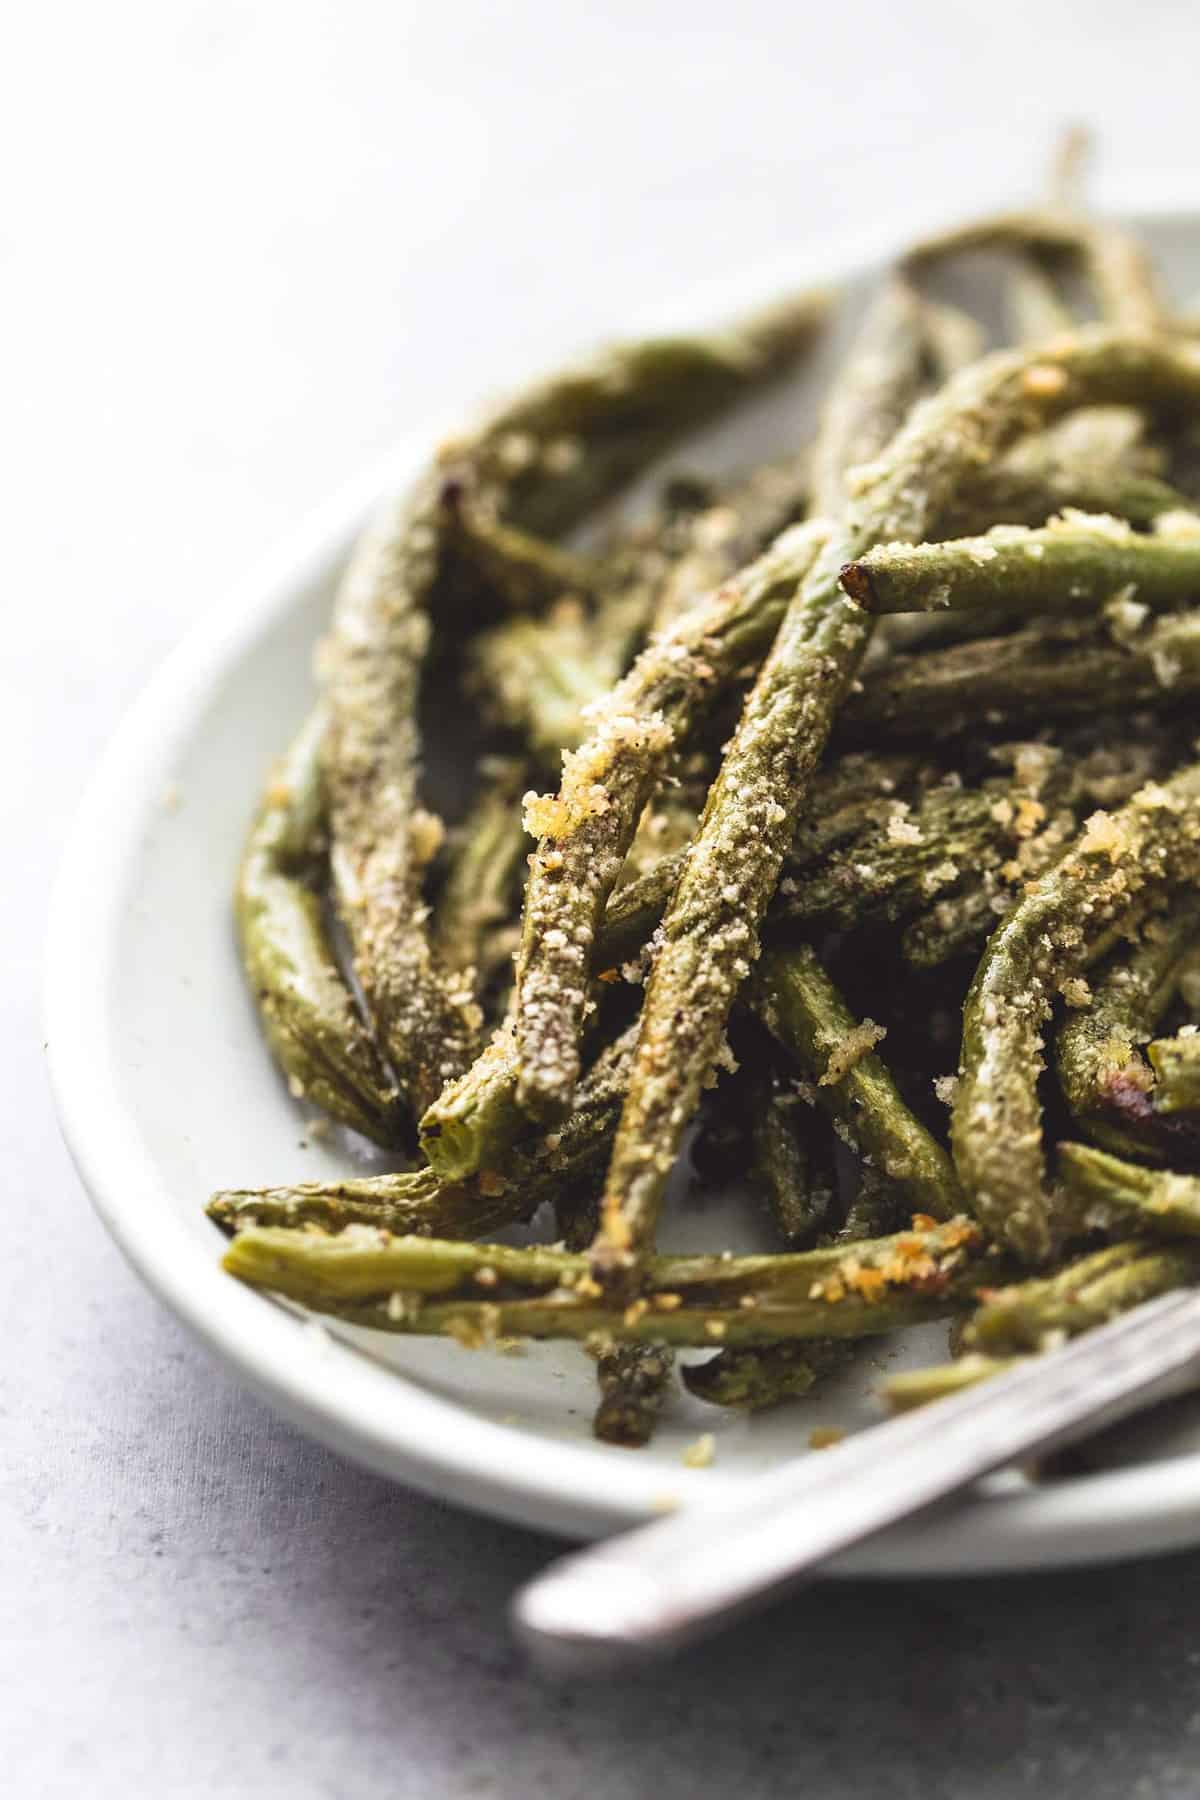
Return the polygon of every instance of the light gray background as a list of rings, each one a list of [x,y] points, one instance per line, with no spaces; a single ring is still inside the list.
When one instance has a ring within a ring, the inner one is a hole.
[[[849,0],[818,10],[774,0],[347,4],[345,0],[41,0],[0,24],[0,509],[4,552],[2,781],[3,1177],[9,1223],[0,1262],[0,1790],[17,1794],[296,1796],[628,1800],[737,1792],[747,1796],[1193,1796],[1200,1792],[1200,1556],[1052,1579],[827,1589],[673,1669],[593,1691],[546,1691],[521,1670],[501,1623],[507,1593],[552,1551],[550,1543],[416,1499],[311,1447],[249,1400],[143,1292],[94,1224],[58,1141],[39,1061],[37,968],[47,886],[82,783],[119,714],[165,652],[235,577],[333,487],[413,424],[463,408],[500,378],[618,324],[629,305],[861,225],[905,229],[1032,190],[1056,123],[1085,116],[1104,134],[1100,191],[1184,192],[1196,159],[1196,32],[1190,0],[886,4]]]

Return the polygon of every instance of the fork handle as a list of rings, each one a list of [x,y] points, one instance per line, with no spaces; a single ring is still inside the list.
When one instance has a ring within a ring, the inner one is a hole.
[[[606,1540],[559,1560],[517,1594],[512,1608],[515,1630],[539,1666],[554,1675],[590,1673],[686,1645],[808,1578],[824,1560],[1022,1457],[1056,1448],[1154,1401],[1182,1391],[1200,1376],[1200,1296],[1178,1292],[1161,1297],[1067,1344],[929,1407],[880,1423],[827,1453],[798,1459],[718,1500]]]

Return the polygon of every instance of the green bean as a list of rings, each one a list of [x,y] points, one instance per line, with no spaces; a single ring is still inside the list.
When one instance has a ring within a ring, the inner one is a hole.
[[[1195,1114],[1200,1110],[1200,1040],[1192,1031],[1170,1038],[1161,1038],[1149,1044],[1148,1055],[1156,1078],[1153,1097],[1155,1110],[1166,1123],[1174,1123],[1176,1119]]]
[[[1111,225],[1095,225],[1068,212],[1047,210],[1000,215],[954,228],[915,247],[904,260],[904,267],[914,270],[950,256],[977,250],[1014,250],[1027,257],[1066,257],[1081,267],[1090,280],[1102,318],[1129,331],[1155,331],[1167,324],[1166,314],[1146,253],[1135,239]]]
[[[471,810],[455,834],[454,852],[433,915],[433,943],[445,967],[479,976],[481,987],[496,971],[488,965],[487,947],[496,930],[511,915],[526,846],[517,803],[524,786],[525,766],[516,758],[493,758],[480,767],[481,784]]]
[[[458,1082],[450,1084],[421,1120],[421,1147],[440,1175],[446,1180],[463,1180],[479,1171],[499,1170],[525,1138],[539,1139],[541,1134],[517,1105],[517,1056],[510,1022],[498,1031],[483,1054]],[[635,1027],[630,1027],[600,1054],[579,1087],[572,1112],[552,1137],[569,1143],[594,1113],[604,1118],[605,1142],[626,1087],[635,1039]]]
[[[764,1198],[784,1242],[796,1249],[811,1245],[830,1224],[838,1195],[832,1136],[825,1121],[818,1118],[792,1084],[767,1071],[754,1085],[750,1096],[749,1173],[751,1183]]]
[[[817,1383],[846,1366],[856,1346],[848,1339],[812,1339],[796,1344],[781,1342],[755,1348],[726,1348],[704,1364],[681,1370],[685,1385],[698,1399],[757,1412],[808,1394]],[[896,1189],[877,1169],[864,1167],[859,1187],[835,1240],[840,1246],[879,1237],[894,1230],[899,1222]]]
[[[206,1208],[209,1218],[231,1233],[258,1225],[274,1227],[318,1226],[327,1231],[339,1231],[349,1225],[365,1225],[401,1235],[474,1238],[532,1215],[540,1198],[539,1185],[531,1181],[529,1186],[473,1180],[459,1184],[442,1181],[430,1168],[409,1172],[253,1189],[223,1190],[213,1195]]]
[[[1114,644],[1101,627],[1085,621],[1065,621],[1053,627],[1033,626],[1003,637],[981,639],[918,655],[899,656],[864,680],[862,690],[848,699],[840,721],[839,742],[921,742],[984,726],[1007,729],[1145,706],[1164,708],[1178,704],[1200,690],[1200,611],[1167,616],[1129,640]]]
[[[788,922],[846,930],[877,922],[902,923],[921,913],[936,894],[954,890],[964,881],[999,863],[1019,845],[1024,815],[1009,796],[1009,783],[995,783],[972,789],[934,788],[912,805],[894,801],[885,820],[869,824],[848,846],[840,847],[813,865],[797,867],[791,858],[767,917],[773,927]]]
[[[567,1250],[578,1253],[587,1249],[596,1230],[599,1214],[599,1199],[602,1177],[602,1169],[597,1176],[591,1176],[562,1188],[554,1195],[555,1237]]]
[[[602,913],[630,840],[632,824],[670,747],[694,719],[697,687],[731,672],[719,653],[728,634],[721,628],[730,597],[721,589],[714,602],[692,608],[679,620],[678,633],[656,641],[615,693],[593,740],[566,769],[557,802],[539,816],[545,830],[528,888],[519,985],[518,1039],[521,1048],[521,1102],[537,1117],[562,1116],[576,1075],[581,969],[585,969]],[[831,404],[818,453],[817,497],[836,486],[840,498],[847,456],[875,454],[913,397],[913,366],[921,361],[907,330],[888,340],[887,374],[880,375],[881,339],[887,338],[896,310],[907,316],[910,301],[896,291],[868,321],[863,349]],[[760,583],[765,565],[760,561],[731,586],[734,608]],[[773,576],[788,540],[785,535],[765,560]],[[806,538],[800,567],[787,571],[798,577],[812,560]],[[847,615],[839,632],[863,635]],[[855,659],[847,645],[836,638],[848,668]],[[658,712],[657,729],[647,733],[647,712]],[[765,594],[757,609],[761,619],[767,610]],[[599,817],[581,807],[601,806]],[[703,633],[698,657],[696,629]]]
[[[540,535],[558,536],[639,473],[690,430],[722,414],[790,369],[810,346],[829,313],[830,294],[810,291],[787,296],[776,304],[708,333],[619,344],[551,377],[505,403],[472,436],[443,446],[438,458],[445,475],[458,480],[466,472],[472,492],[506,523]]]
[[[1200,598],[1200,521],[1188,516],[1191,529],[1141,536],[1119,520],[1071,513],[1040,529],[1000,524],[983,536],[934,544],[879,546],[843,568],[840,578],[845,591],[874,614],[993,607],[1011,615],[1088,613],[1119,596],[1146,608],[1164,609]]]
[[[1164,917],[1147,920],[1140,943],[1116,951],[1075,1010],[1065,1015],[1055,1044],[1055,1064],[1060,1086],[1074,1119],[1092,1138],[1107,1148],[1156,1161],[1167,1159],[1171,1137],[1155,1116],[1161,1103],[1152,1072],[1138,1046],[1146,1041],[1173,998],[1189,956],[1200,942],[1200,900],[1183,896]]]
[[[483,1165],[457,1178],[431,1168],[362,1180],[222,1192],[210,1202],[210,1216],[229,1228],[251,1219],[266,1224],[362,1222],[394,1230],[463,1237],[528,1219],[542,1202],[585,1191],[604,1165],[626,1083],[634,1040],[632,1027],[602,1050],[581,1081],[571,1116],[554,1134],[531,1133],[526,1122],[521,1140],[504,1140],[494,1159],[504,1167]]]
[[[902,1371],[887,1378],[882,1389],[883,1399],[893,1412],[906,1412],[963,1391],[1012,1368],[1019,1359],[1011,1357],[993,1357],[972,1353],[945,1364]]]
[[[1059,1218],[1074,1233],[1100,1232],[1110,1236],[1143,1235],[1155,1239],[1200,1236],[1200,1178],[1168,1170],[1147,1168],[1091,1146],[1063,1142],[1058,1149],[1058,1170],[1064,1193],[1057,1209]]]
[[[655,634],[671,628],[682,615],[760,553],[791,524],[803,517],[808,505],[811,484],[810,459],[802,454],[758,467],[715,498],[713,504],[691,514],[681,528],[682,544],[663,577],[656,599],[652,623]]]
[[[1006,294],[1013,342],[1035,345],[1071,331],[1078,322],[1048,273],[1031,258],[1019,259],[1009,279]]]
[[[986,349],[986,336],[979,323],[959,307],[923,298],[921,304],[921,324],[927,355],[933,366],[935,385],[940,385],[980,358]]]
[[[315,711],[272,777],[246,843],[236,882],[235,911],[245,972],[269,1046],[295,1097],[303,1098],[380,1144],[395,1145],[402,1131],[399,1096],[344,983],[328,935],[320,889],[324,858],[319,749],[325,726],[323,713]]]
[[[949,1156],[906,1106],[887,1068],[872,1046],[887,1034],[871,1020],[857,1021],[809,946],[766,953],[751,979],[748,997],[766,1026],[816,1084],[816,1098],[857,1150],[897,1185],[911,1208],[936,1218],[952,1217],[962,1201],[957,1179]]]
[[[615,1281],[627,1280],[652,1237],[666,1179],[680,1139],[719,1047],[730,1005],[755,956],[759,924],[778,880],[782,860],[839,706],[851,686],[870,637],[870,619],[839,588],[840,568],[882,540],[919,540],[946,501],[964,464],[998,453],[1021,434],[1083,404],[1134,400],[1153,411],[1194,409],[1200,401],[1200,361],[1164,341],[1091,329],[1035,355],[1003,352],[964,372],[918,408],[883,459],[856,472],[854,504],[802,583],[746,704],[735,739],[710,794],[698,836],[661,928],[661,940],[646,990],[637,1055],[613,1152],[594,1257],[597,1272]],[[577,947],[576,979],[587,950]]]
[[[234,1237],[223,1259],[228,1273],[323,1312],[389,1331],[446,1334],[474,1346],[510,1337],[587,1339],[603,1332],[613,1341],[692,1346],[762,1344],[795,1338],[852,1338],[880,1333],[957,1312],[996,1264],[976,1228],[962,1220],[869,1243],[776,1256],[654,1257],[648,1262],[646,1296],[625,1307],[606,1304],[589,1274],[587,1257],[540,1247],[526,1248],[388,1235],[360,1225],[338,1235],[251,1226]]]
[[[1200,1279],[1200,1247],[1189,1245],[1156,1246],[1130,1240],[1091,1254],[1052,1276],[991,1292],[971,1321],[966,1333],[970,1346],[990,1354],[1010,1355],[1043,1349],[1100,1324],[1160,1294]]]
[[[844,1222],[837,1234],[837,1242],[851,1243],[888,1234],[898,1229],[904,1223],[903,1188],[878,1167],[866,1163],[862,1169],[858,1188],[850,1202]]]
[[[590,617],[579,599],[568,595],[542,617],[515,617],[481,635],[473,647],[471,683],[490,717],[520,732],[539,763],[552,763],[563,749],[575,749],[586,730],[585,709],[620,677],[628,649],[645,621],[639,606],[630,611],[611,598],[597,618]]]
[[[997,881],[994,893],[984,884],[973,885],[963,892],[938,901],[927,913],[915,919],[904,929],[901,939],[901,953],[906,963],[918,970],[933,969],[982,950],[999,917],[1012,906],[1013,897]]]
[[[1110,515],[1144,530],[1165,514],[1189,512],[1191,504],[1178,489],[1152,475],[1128,466],[1124,460],[1111,457],[1068,455],[1046,440],[1034,440],[997,465],[986,467],[962,486],[936,528],[940,540],[979,535],[998,523],[1038,527],[1070,508],[1091,515]]]
[[[544,617],[509,619],[481,635],[474,649],[475,680],[493,715],[521,732],[542,760],[556,760],[563,749],[576,750],[587,732],[586,713],[621,677],[648,628],[664,631],[696,601],[712,591],[804,512],[808,493],[808,458],[767,464],[704,505],[694,482],[668,482],[659,519],[618,543],[592,582],[601,597],[590,613],[578,596],[586,591],[579,585]]]
[[[454,571],[455,510],[446,497],[466,490],[484,513],[520,531],[555,534],[570,527],[686,430],[791,364],[810,338],[825,303],[804,295],[719,335],[650,341],[617,348],[526,391],[461,443],[443,446],[439,462],[410,497],[386,510],[356,552],[338,595],[328,677],[331,720],[325,751],[335,892],[366,1003],[401,1086],[418,1114],[468,1064],[476,1044],[475,1001],[453,978],[448,983],[430,951],[421,892],[422,853],[429,840],[417,804],[418,740],[415,705],[432,616],[442,613]]]
[[[809,1340],[792,1343],[787,1341],[721,1351],[703,1363],[686,1365],[680,1369],[684,1386],[693,1397],[712,1404],[755,1413],[807,1395],[822,1377],[843,1367],[854,1346],[843,1340]]]
[[[491,716],[521,733],[542,763],[556,762],[563,749],[576,749],[587,731],[586,710],[609,690],[624,672],[651,624],[674,563],[689,552],[700,495],[695,484],[678,479],[670,484],[655,520],[620,537],[612,551],[600,559],[592,585],[595,591],[590,607],[581,597],[586,590],[565,591],[543,617],[512,617],[480,635],[471,651],[472,683]]]
[[[376,1030],[410,1104],[418,1111],[468,1059],[475,1035],[473,994],[458,981],[452,987],[433,959],[425,927],[422,873],[439,840],[417,805],[419,746],[415,710],[421,669],[430,632],[424,603],[433,595],[439,574],[438,533],[425,503],[418,500],[380,520],[356,550],[339,592],[328,691],[332,715],[324,751],[332,836],[331,865],[336,902],[352,946],[355,970]]]
[[[670,1350],[657,1344],[607,1344],[596,1349],[597,1372],[601,1395],[593,1421],[593,1434],[601,1441],[627,1447],[639,1447],[649,1442],[670,1390],[674,1360]]]
[[[972,1212],[991,1234],[1029,1260],[1043,1259],[1051,1247],[1037,1082],[1042,1065],[1042,1036],[1054,990],[1078,976],[1127,929],[1132,909],[1193,879],[1200,867],[1200,764],[1187,769],[1164,786],[1149,783],[1117,815],[1096,814],[1062,861],[1031,885],[992,935],[964,1007],[962,1062],[951,1125],[955,1162]]]
[[[1088,807],[1122,804],[1147,780],[1169,771],[1180,759],[1175,734],[1147,732],[1136,745],[1118,741],[1117,748],[1071,755],[1064,766],[1050,770],[1044,783],[1036,780],[1036,763],[1031,763],[1025,797],[1045,804],[1049,811],[1046,821],[1019,842],[1011,861],[996,869],[983,860],[962,888],[939,901],[905,928],[901,940],[902,956],[915,968],[933,968],[964,954],[979,953],[999,920],[1014,904],[1019,886],[1041,874],[1060,858]],[[1022,810],[1018,796],[1014,824],[1026,830],[1038,815]],[[1022,756],[1028,761],[1034,745],[1018,752],[1018,772]],[[1102,736],[1108,731],[1101,719]]]
[[[899,846],[886,836],[890,820],[903,817],[909,808],[898,794],[912,790],[915,765],[911,759],[847,757],[815,778],[811,816],[802,822],[784,866],[785,876],[770,916],[777,920],[813,919],[837,925],[856,923],[868,883],[871,897],[890,915],[889,897],[913,871],[914,858],[896,854]],[[633,880],[623,883],[610,898],[596,944],[595,961],[597,968],[615,967],[633,958],[648,941],[686,864],[687,843],[665,853]],[[929,873],[950,854],[950,845],[960,838],[947,836],[944,853],[926,839],[919,862],[929,862]],[[915,814],[918,825],[926,818],[922,803]],[[857,865],[870,866],[870,877],[858,872]],[[937,887],[922,889],[924,900]]]
[[[586,597],[595,591],[601,574],[594,561],[501,521],[486,501],[482,503],[468,491],[466,474],[459,480],[449,476],[441,485],[440,496],[447,519],[446,533],[449,552],[490,592],[499,596],[507,607],[519,612],[542,612],[565,595]]]
[[[587,976],[594,939],[644,806],[672,754],[725,683],[749,658],[761,653],[825,534],[821,522],[792,527],[749,571],[682,615],[673,628],[651,642],[593,717],[593,736],[578,751],[564,758],[563,782],[556,798],[530,799],[526,825],[539,839],[527,888],[519,969],[518,1037],[521,1105],[535,1117],[561,1117],[568,1107],[578,1068],[578,1037],[586,1002]]]
[[[813,457],[812,508],[816,515],[834,518],[845,509],[850,471],[877,458],[895,436],[925,385],[927,338],[923,305],[907,282],[894,276],[883,285],[865,316],[845,370],[833,386],[823,413]]]

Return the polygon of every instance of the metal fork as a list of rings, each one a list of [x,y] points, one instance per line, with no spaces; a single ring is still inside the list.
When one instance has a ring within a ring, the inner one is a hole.
[[[1019,1459],[1056,1448],[1200,1381],[1200,1296],[1189,1292],[1165,1295],[1056,1350],[1039,1355],[971,1389],[874,1426],[823,1455],[811,1454],[750,1482],[730,1496],[622,1534],[563,1558],[517,1593],[513,1606],[514,1628],[538,1665],[557,1676],[610,1669],[689,1644],[807,1580],[824,1560]]]

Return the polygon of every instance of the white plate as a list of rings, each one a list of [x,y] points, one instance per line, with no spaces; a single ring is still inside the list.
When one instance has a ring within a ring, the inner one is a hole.
[[[51,1064],[65,1135],[97,1210],[135,1267],[180,1317],[294,1423],[375,1469],[475,1508],[572,1535],[598,1534],[644,1518],[670,1501],[700,1502],[804,1446],[813,1424],[853,1426],[871,1419],[877,1369],[938,1355],[940,1327],[873,1346],[855,1373],[811,1401],[748,1421],[680,1397],[653,1447],[636,1453],[597,1445],[589,1435],[593,1372],[575,1347],[543,1345],[516,1359],[310,1322],[225,1277],[218,1264],[223,1241],[201,1212],[211,1188],[318,1177],[346,1167],[346,1145],[303,1146],[304,1120],[281,1086],[261,1042],[233,948],[229,896],[238,849],[263,771],[306,712],[312,647],[326,623],[332,585],[372,497],[416,471],[417,447],[345,494],[274,565],[208,618],[164,667],[127,719],[96,774],[69,846],[51,910],[47,1015]],[[1125,1466],[1036,1488],[1009,1477],[956,1510],[882,1537],[836,1565],[855,1574],[935,1573],[1060,1564],[1200,1541],[1200,1407],[1185,1406],[1132,1432],[1117,1455]],[[1180,214],[1145,225],[1180,294],[1200,288],[1200,219]],[[709,1201],[669,1228],[690,1244],[721,1245],[746,1228],[734,1205]],[[682,1450],[703,1430],[716,1436],[716,1463],[702,1472],[683,1467]],[[742,434],[713,441],[715,461],[757,447]],[[764,407],[753,432],[780,432],[780,405]],[[695,301],[680,317],[711,316]]]

